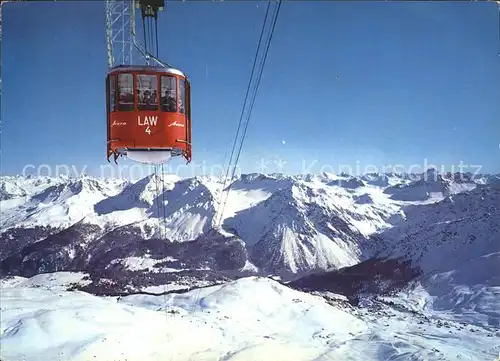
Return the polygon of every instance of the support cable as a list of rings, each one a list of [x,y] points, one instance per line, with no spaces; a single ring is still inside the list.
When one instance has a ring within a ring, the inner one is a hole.
[[[235,149],[239,134],[248,97],[258,57],[261,46],[262,41],[269,12],[271,1],[268,1],[268,4],[260,35],[257,49],[255,55],[250,76],[240,117],[235,137],[233,144],[229,161],[223,183],[221,188],[221,192],[218,210],[216,214],[218,218],[215,223],[215,227],[218,228],[221,220],[223,211],[222,202],[223,197],[226,186],[228,180],[229,172],[233,158]]]
[[[245,101],[240,118],[239,124],[232,151],[228,168],[221,192],[221,200],[219,203],[218,220],[214,226],[218,229],[221,225],[223,217],[223,213],[228,199],[229,193],[236,170],[247,131],[256,97],[260,83],[268,53],[274,32],[281,5],[281,0],[278,0],[278,4],[273,17],[271,28],[266,42],[265,49],[259,72],[250,103],[250,107],[247,116],[241,141],[240,141],[235,163],[232,170],[230,179],[226,191],[226,183],[228,179],[229,170],[234,153],[239,132],[245,111],[245,108],[252,81],[252,77],[254,72],[263,35],[265,28],[267,18],[270,4],[271,1],[269,1],[259,43],[254,61],[252,72],[246,94]],[[222,199],[224,196],[224,191],[227,192],[223,203]]]

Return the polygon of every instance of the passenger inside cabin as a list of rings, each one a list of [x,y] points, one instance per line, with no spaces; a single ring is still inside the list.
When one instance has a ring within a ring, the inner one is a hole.
[[[133,80],[131,74],[120,74],[118,80],[118,90],[119,94],[118,101],[118,110],[123,111],[132,111],[134,108],[134,93],[133,89],[131,85]]]
[[[179,109],[180,113],[184,113],[184,103],[183,105],[181,98],[179,101]]]
[[[156,91],[151,92],[149,89],[145,89],[143,93],[142,97],[140,101],[138,101],[139,105],[139,109],[144,110],[157,110]]]
[[[137,102],[138,110],[147,110],[154,111],[158,109],[157,90],[157,79],[156,75],[145,75],[141,74],[137,76]]]
[[[146,104],[150,104],[150,92],[149,90],[145,90],[143,96],[142,102]]]
[[[119,110],[126,111],[128,111],[133,110],[134,106],[133,102],[133,98],[134,98],[132,93],[125,92],[121,92],[119,98]]]
[[[166,90],[165,92],[165,96],[161,98],[161,110],[163,111],[172,112],[176,112],[176,102],[175,97],[171,94],[171,90]]]

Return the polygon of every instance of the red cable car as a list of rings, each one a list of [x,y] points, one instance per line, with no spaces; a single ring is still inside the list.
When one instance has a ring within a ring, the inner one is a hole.
[[[106,77],[107,100],[107,159],[114,155],[115,164],[119,156],[123,156],[141,163],[157,164],[166,162],[173,156],[183,155],[188,164],[191,160],[191,111],[190,84],[186,75],[176,69],[157,66],[121,65],[111,69]]]

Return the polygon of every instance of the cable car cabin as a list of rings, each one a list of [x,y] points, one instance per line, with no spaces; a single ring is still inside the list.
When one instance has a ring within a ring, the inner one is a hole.
[[[107,160],[113,154],[115,162],[120,155],[141,163],[157,164],[167,162],[170,157],[182,155],[189,163],[191,159],[191,113],[190,84],[188,79],[181,71],[171,68],[148,66],[125,66],[121,65],[111,69],[107,76],[106,82],[107,96]]]

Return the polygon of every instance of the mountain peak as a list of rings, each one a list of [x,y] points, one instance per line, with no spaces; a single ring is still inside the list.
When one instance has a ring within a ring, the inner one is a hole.
[[[491,210],[482,208],[480,198],[491,197],[490,193],[480,190],[490,188],[491,178],[484,177],[485,183],[480,187],[474,182],[459,183],[440,175],[433,181],[421,179],[409,181],[386,174],[371,174],[360,177],[340,176],[331,174],[286,176],[253,173],[238,177],[231,185],[228,197],[223,209],[222,226],[226,237],[236,237],[244,243],[247,260],[264,272],[277,272],[292,274],[352,265],[376,252],[369,244],[372,236],[409,222],[412,214],[406,208],[436,203],[436,209],[461,206],[463,197],[474,199],[473,211],[493,214]],[[111,250],[119,246],[122,239],[180,244],[187,249],[219,238],[207,236],[212,232],[216,212],[220,207],[221,179],[202,176],[182,179],[172,175],[152,174],[135,182],[131,182],[86,176],[75,179],[40,177],[0,177],[3,235],[5,244],[12,245],[13,239],[19,239],[19,251],[33,242],[46,238],[54,252],[60,247],[66,247],[64,241],[55,247],[48,235],[67,229],[86,227],[98,229],[104,235],[117,231],[117,235],[106,239]],[[73,245],[64,251],[72,254],[85,245]],[[122,252],[129,252],[122,245]]]

